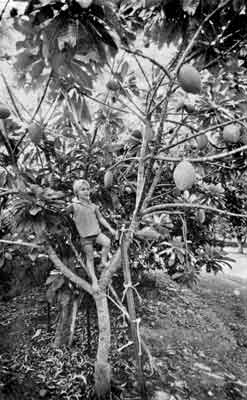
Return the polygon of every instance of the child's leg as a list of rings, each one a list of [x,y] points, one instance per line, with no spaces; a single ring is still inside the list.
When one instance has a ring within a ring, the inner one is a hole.
[[[92,284],[94,288],[97,288],[98,286],[98,282],[97,278],[95,274],[94,261],[94,252],[93,243],[88,243],[83,245],[83,250],[86,256],[86,265],[89,273],[92,280]]]
[[[100,244],[102,246],[102,250],[101,261],[104,266],[108,265],[107,264],[107,258],[110,250],[111,242],[109,238],[105,235],[102,233],[101,233],[97,236],[96,241],[96,243]]]

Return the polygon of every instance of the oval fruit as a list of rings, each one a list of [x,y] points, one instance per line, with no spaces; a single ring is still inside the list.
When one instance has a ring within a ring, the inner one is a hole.
[[[202,135],[197,137],[197,148],[200,150],[202,150],[206,148],[208,144],[209,140],[208,142],[208,137],[204,134]]]
[[[195,180],[195,171],[193,166],[189,161],[183,160],[176,167],[174,171],[173,176],[177,189],[182,190],[186,190],[190,188],[194,184]]]
[[[223,138],[226,143],[236,143],[239,141],[241,133],[240,127],[235,124],[230,124],[226,126],[225,126],[223,130]]]
[[[118,80],[116,79],[112,79],[108,81],[106,85],[107,88],[112,91],[116,91],[118,90],[120,86]]]
[[[5,119],[9,117],[10,116],[10,112],[8,108],[6,106],[2,105],[0,105],[0,119]]]
[[[93,1],[94,0],[77,0],[77,1],[80,5],[82,8],[89,8],[91,5]]]
[[[105,173],[104,178],[104,185],[106,189],[111,188],[113,183],[113,173],[109,170]]]
[[[198,94],[200,93],[201,89],[201,83],[200,74],[193,66],[189,64],[184,64],[180,69],[178,75],[178,79],[179,83],[183,90],[189,93]]]
[[[31,140],[35,145],[39,144],[43,137],[43,130],[41,126],[35,123],[32,123],[28,128],[28,132]]]
[[[140,230],[136,232],[136,235],[141,238],[149,240],[156,240],[160,238],[161,236],[161,234],[157,231],[154,229],[150,227],[145,227]]]

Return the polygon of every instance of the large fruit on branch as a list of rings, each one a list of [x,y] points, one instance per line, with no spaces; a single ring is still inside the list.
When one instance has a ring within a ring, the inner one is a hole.
[[[156,240],[160,239],[161,235],[160,233],[151,227],[145,227],[140,230],[136,232],[136,236],[138,236],[140,238],[148,240]]]
[[[197,146],[198,150],[202,150],[206,148],[208,144],[209,140],[208,142],[208,137],[204,134],[199,136],[198,136],[196,140],[197,140]]]
[[[239,141],[241,133],[241,131],[240,127],[235,124],[230,124],[226,126],[225,126],[223,130],[223,138],[226,143],[236,143]]]
[[[113,183],[113,173],[109,170],[105,173],[104,178],[104,185],[106,189],[108,189],[112,187]]]
[[[186,190],[190,188],[191,188],[195,181],[195,171],[193,166],[189,161],[183,160],[176,167],[174,171],[173,176],[177,189],[182,190]]]
[[[201,90],[201,83],[200,74],[192,65],[188,64],[184,64],[180,69],[178,75],[178,79],[179,83],[183,90],[189,93],[195,94],[199,94]]]
[[[32,142],[37,145],[39,144],[43,137],[43,130],[41,126],[36,123],[31,123],[28,128],[28,130],[29,136]]]
[[[0,119],[5,119],[9,117],[10,116],[10,112],[8,108],[5,106],[1,104],[0,105]]]
[[[93,0],[76,0],[79,5],[83,8],[85,9],[90,7],[93,2]]]
[[[114,92],[115,91],[119,90],[120,86],[119,81],[115,78],[110,80],[109,80],[106,85],[106,87],[110,90]]]

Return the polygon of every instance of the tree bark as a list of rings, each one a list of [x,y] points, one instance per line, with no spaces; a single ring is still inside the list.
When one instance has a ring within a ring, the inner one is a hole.
[[[110,392],[111,372],[111,368],[108,360],[110,348],[111,340],[110,319],[107,298],[105,292],[101,291],[93,295],[96,305],[98,321],[99,333],[97,354],[96,358],[95,367],[95,390],[97,395],[99,399],[104,397],[108,393]]]
[[[74,298],[76,299],[73,299],[72,308],[71,319],[70,328],[70,332],[68,344],[70,347],[72,344],[75,330],[76,320],[77,314],[79,301],[78,298]]]
[[[58,321],[55,335],[54,346],[58,348],[64,345],[69,345],[72,320],[73,310],[73,301],[72,296],[73,296],[72,292],[68,291],[64,291],[61,295],[60,302],[60,313]]]

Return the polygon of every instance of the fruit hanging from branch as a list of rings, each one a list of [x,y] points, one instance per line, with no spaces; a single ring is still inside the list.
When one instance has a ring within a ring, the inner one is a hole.
[[[1,104],[0,105],[0,119],[5,119],[9,117],[10,115],[10,110],[5,106]]]
[[[106,172],[104,176],[104,186],[106,189],[110,189],[112,187],[113,183],[113,173],[109,170],[107,171]]]
[[[235,124],[230,124],[226,126],[225,126],[223,130],[223,139],[225,142],[226,143],[238,143],[238,142],[240,139],[241,134],[241,130],[239,126]]]
[[[206,148],[208,144],[209,141],[207,136],[204,134],[199,136],[198,136],[196,140],[197,142],[197,146],[198,150],[202,150]]]
[[[93,0],[76,0],[79,5],[84,9],[89,8],[93,2]]]
[[[30,139],[34,144],[38,145],[42,139],[43,137],[43,128],[41,126],[34,122],[35,123],[31,123],[28,128],[28,131]]]
[[[116,78],[112,78],[114,79],[109,80],[106,85],[106,87],[110,90],[114,92],[119,90],[120,86],[120,85],[117,79]]]
[[[193,166],[189,161],[185,160],[182,160],[176,167],[174,171],[173,176],[177,189],[183,191],[191,188],[195,181],[195,171]]]
[[[189,93],[195,94],[199,94],[201,90],[201,83],[200,74],[197,70],[196,68],[189,64],[184,64],[180,69],[178,75],[178,81],[183,90]]]

